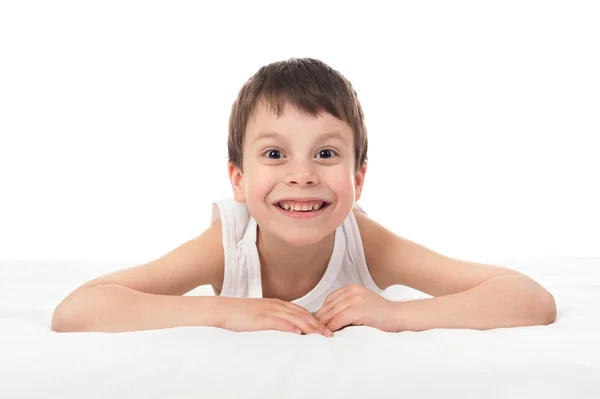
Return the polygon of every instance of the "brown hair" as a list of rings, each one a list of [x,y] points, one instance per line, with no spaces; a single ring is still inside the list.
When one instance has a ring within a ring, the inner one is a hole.
[[[362,109],[356,93],[351,84],[344,76],[320,60],[309,58],[292,58],[286,61],[278,61],[262,67],[242,86],[233,105],[229,121],[228,150],[229,161],[242,170],[242,150],[246,129],[250,116],[254,113],[259,99],[263,98],[270,110],[275,110],[278,117],[282,114],[283,102],[288,102],[314,118],[324,111],[346,122],[352,128],[354,139],[355,161],[355,171],[358,171],[367,159],[367,132]]]

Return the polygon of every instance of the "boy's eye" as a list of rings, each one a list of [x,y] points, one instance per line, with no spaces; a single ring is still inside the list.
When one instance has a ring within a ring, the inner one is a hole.
[[[333,154],[336,154],[335,151],[328,149],[324,149],[320,151],[319,152],[318,157],[321,158],[330,158],[334,156]]]
[[[281,157],[281,152],[278,150],[268,150],[266,153],[267,157],[271,159],[280,159]]]

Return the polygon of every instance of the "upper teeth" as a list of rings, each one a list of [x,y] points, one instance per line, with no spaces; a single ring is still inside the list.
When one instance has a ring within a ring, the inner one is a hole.
[[[300,211],[304,211],[319,210],[323,202],[321,201],[300,202],[288,201],[280,201],[279,206],[286,210]]]

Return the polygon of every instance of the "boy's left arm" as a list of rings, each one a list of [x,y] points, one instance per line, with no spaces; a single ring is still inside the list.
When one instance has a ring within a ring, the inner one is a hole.
[[[333,331],[347,325],[368,325],[388,331],[418,331],[436,328],[453,328],[486,329],[550,324],[556,320],[556,306],[553,296],[534,280],[523,274],[511,269],[450,258],[411,241],[398,236],[356,210],[355,215],[360,231],[369,270],[378,286],[383,289],[398,284],[407,286],[428,294],[435,298],[398,302],[389,301],[361,286],[342,287],[329,295],[322,307],[315,315]]]

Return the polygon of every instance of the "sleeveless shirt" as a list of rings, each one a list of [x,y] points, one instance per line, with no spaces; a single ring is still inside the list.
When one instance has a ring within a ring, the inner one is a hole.
[[[240,203],[231,198],[225,198],[213,202],[212,207],[211,224],[220,218],[222,226],[222,237],[224,252],[224,278],[220,296],[240,298],[262,298],[262,291],[261,268],[256,244],[257,228],[257,222],[250,214],[245,202]],[[322,305],[329,294],[339,288],[352,284],[359,284],[380,295],[384,291],[375,283],[367,267],[361,237],[354,214],[351,212],[341,225],[336,228],[332,253],[325,272],[322,278],[312,290],[302,297],[291,302],[303,307],[312,313],[316,312]],[[366,214],[359,205],[355,203],[355,208],[359,211]]]

